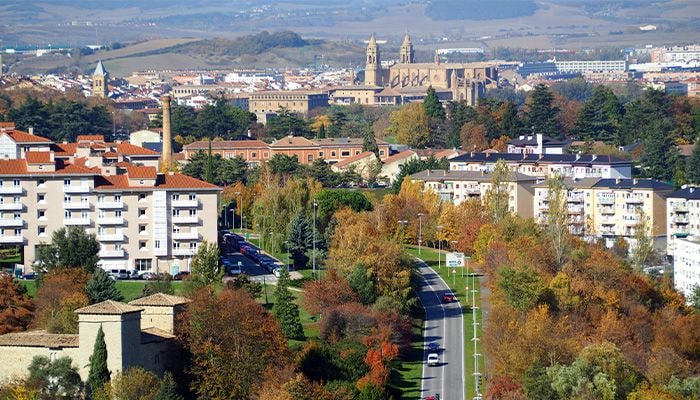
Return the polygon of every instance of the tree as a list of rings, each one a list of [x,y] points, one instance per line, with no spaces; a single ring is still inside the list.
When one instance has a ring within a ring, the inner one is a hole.
[[[0,335],[13,332],[17,332],[26,330],[34,315],[35,305],[27,294],[26,290],[9,276],[0,276]]]
[[[212,399],[233,400],[252,397],[258,387],[267,380],[277,376],[289,366],[290,360],[287,344],[281,333],[278,323],[266,310],[246,293],[235,290],[224,290],[216,294],[211,290],[206,288],[192,295],[192,300],[182,318],[182,333],[180,339],[189,353],[189,370],[192,377],[190,387],[195,397]]]
[[[159,387],[160,383],[158,378],[155,374],[140,367],[130,367],[124,372],[117,373],[111,382],[111,395],[114,400],[151,400],[155,398],[159,391]]]
[[[267,134],[277,139],[283,138],[289,135],[310,137],[311,131],[306,121],[299,115],[284,108],[278,110],[276,115],[268,119],[266,126]]]
[[[561,137],[558,124],[558,114],[559,110],[553,106],[554,97],[551,91],[543,84],[538,84],[530,94],[527,105],[527,128],[530,129],[535,133],[540,133],[546,136],[557,138]]]
[[[485,126],[474,121],[471,121],[464,124],[460,131],[461,145],[462,149],[466,151],[474,151],[479,152],[485,150],[488,146],[487,134],[488,132]]]
[[[274,154],[267,163],[270,168],[271,172],[278,175],[292,175],[296,173],[302,167],[299,163],[297,155],[290,156],[283,154]]]
[[[301,340],[304,336],[303,328],[301,324],[298,306],[292,301],[294,300],[288,287],[289,283],[289,273],[286,268],[282,268],[274,293],[274,304],[272,308],[272,314],[276,317],[280,324],[281,330],[284,336],[290,339],[296,339]]]
[[[695,147],[690,157],[687,162],[687,171],[686,176],[689,183],[697,185],[700,185],[700,139],[695,143]]]
[[[166,371],[160,383],[157,395],[156,394],[155,400],[184,400],[184,397],[178,393],[176,384],[172,374],[168,371]]]
[[[195,124],[198,137],[206,137],[210,138],[221,137],[229,139],[233,139],[237,135],[244,133],[251,123],[255,121],[255,115],[245,110],[229,105],[223,97],[215,99],[214,105],[205,105],[199,112],[196,117]]]
[[[649,218],[640,206],[636,211],[636,216],[637,220],[635,225],[633,234],[634,240],[634,247],[632,253],[632,264],[639,269],[641,269],[646,266],[653,253],[653,228],[650,224]]]
[[[362,150],[363,152],[368,151],[375,153],[375,155],[379,156],[379,150],[374,132],[372,129],[366,129],[363,135],[363,143]]]
[[[77,333],[78,325],[78,316],[73,312],[79,308],[89,305],[89,300],[85,292],[85,288],[88,278],[84,270],[75,268],[50,271],[44,275],[43,284],[37,291],[35,302],[36,306],[36,313],[35,324],[52,333]]]
[[[399,172],[391,187],[393,193],[398,193],[403,185],[404,178],[413,174],[430,169],[431,170],[449,170],[449,161],[445,158],[437,159],[431,155],[425,161],[418,158],[412,158],[410,159],[399,167]]]
[[[427,90],[426,95],[423,102],[423,106],[425,113],[430,117],[441,121],[445,119],[445,111],[439,99],[435,90],[432,86],[429,86]]]
[[[244,159],[240,157],[228,158],[224,158],[218,154],[214,154],[210,156],[208,152],[200,151],[193,155],[185,166],[182,171],[186,175],[215,184],[219,186],[224,186],[246,181],[246,175],[248,167]]]
[[[678,151],[674,144],[669,133],[672,129],[671,121],[667,120],[656,120],[649,123],[644,129],[644,150],[640,161],[642,172],[644,176],[665,181],[671,181],[675,164],[678,157]]]
[[[158,293],[170,294],[173,295],[174,293],[174,288],[172,284],[172,277],[168,274],[157,274],[155,280],[150,280],[145,284],[140,297],[146,297]]]
[[[29,387],[38,387],[41,394],[41,399],[52,400],[77,398],[81,385],[81,381],[80,376],[76,367],[72,366],[72,359],[68,357],[61,357],[51,361],[47,356],[35,356],[28,368],[29,373],[28,384]]]
[[[95,270],[99,257],[100,245],[94,233],[88,234],[82,227],[72,226],[67,228],[61,228],[55,231],[52,235],[52,240],[51,244],[38,247],[36,260],[40,273],[46,272],[56,268],[81,268],[90,274]]]
[[[399,109],[391,114],[391,123],[389,128],[389,132],[396,136],[396,140],[400,143],[405,144],[413,148],[421,148],[427,145],[430,140],[430,119],[420,103],[410,103],[403,106]]]
[[[95,392],[103,387],[107,383],[110,381],[111,374],[107,366],[107,360],[108,356],[104,333],[101,325],[98,330],[92,354],[89,359],[89,373],[87,381],[87,385],[91,392]]]
[[[299,213],[291,222],[287,239],[287,249],[291,254],[296,269],[305,268],[309,259],[307,252],[312,248],[313,240],[311,226],[303,213]]]
[[[232,289],[243,290],[247,292],[254,298],[260,297],[263,288],[261,283],[256,281],[252,281],[244,272],[235,276],[230,280],[227,281],[227,288]]]
[[[607,143],[612,143],[616,142],[619,135],[618,132],[622,116],[622,108],[616,95],[607,87],[601,85],[594,88],[592,97],[585,102],[578,115],[575,123],[574,132],[579,138],[589,141],[603,141]]]
[[[340,181],[340,175],[332,170],[330,164],[326,163],[322,158],[316,158],[313,162],[309,168],[308,175],[314,179],[319,182],[325,187],[333,187],[337,185]]]
[[[508,184],[510,172],[504,160],[499,159],[496,163],[492,172],[491,173],[491,183],[486,192],[485,203],[489,209],[493,218],[497,222],[499,222],[509,214],[509,195]]]
[[[700,285],[695,285],[692,290],[690,297],[689,296],[688,302],[695,308],[699,310],[700,310]]]
[[[548,186],[547,201],[548,199],[548,207],[546,231],[550,239],[558,268],[562,267],[569,252],[568,243],[569,230],[568,219],[567,189],[560,175],[550,176],[547,182]]]
[[[209,243],[204,239],[197,250],[197,254],[192,258],[191,265],[191,273],[190,281],[195,282],[201,285],[211,285],[215,283],[220,282],[223,275],[223,272],[219,266],[220,251],[216,243]]]
[[[101,268],[96,268],[87,283],[86,288],[86,293],[92,304],[98,303],[107,300],[121,301],[124,299],[123,295],[119,292],[115,285],[115,281],[110,278],[106,271]]]
[[[348,277],[348,282],[350,286],[360,299],[361,302],[366,305],[372,304],[376,301],[377,297],[374,283],[371,278],[367,269],[364,265],[358,264],[353,268]]]
[[[544,288],[539,276],[535,271],[526,266],[526,268],[518,269],[507,267],[500,270],[499,275],[498,286],[503,292],[509,305],[517,310],[524,311],[530,308],[535,304]]]

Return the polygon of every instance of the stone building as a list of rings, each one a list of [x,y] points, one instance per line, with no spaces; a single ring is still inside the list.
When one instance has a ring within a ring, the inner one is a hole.
[[[93,96],[98,97],[104,98],[108,97],[108,88],[109,74],[101,60],[99,60],[93,74],[93,80],[92,84],[93,92]]]

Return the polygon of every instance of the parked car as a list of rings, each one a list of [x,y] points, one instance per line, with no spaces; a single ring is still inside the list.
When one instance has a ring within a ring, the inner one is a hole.
[[[108,271],[108,275],[114,280],[123,280],[130,279],[130,272],[125,269],[112,269]]]
[[[452,293],[444,293],[442,297],[442,302],[445,303],[449,303],[457,301],[457,297]]]
[[[31,280],[35,279],[37,274],[34,272],[30,272],[32,273],[28,273],[21,275],[21,279],[24,280]]]
[[[135,270],[129,270],[129,279],[134,279],[132,280],[141,279],[139,271]]]
[[[242,272],[242,262],[240,261],[236,262],[238,263],[233,264],[233,262],[230,266],[229,271],[231,274],[241,274]]]
[[[147,271],[143,271],[139,273],[138,278],[139,279],[146,280],[150,280],[155,279],[155,275],[156,276],[153,272]]]
[[[431,353],[429,353],[427,359],[428,366],[435,366],[439,365],[439,356],[437,353],[433,352]]]
[[[188,278],[190,274],[188,271],[181,271],[174,275],[173,280],[184,280]]]
[[[281,269],[279,268],[274,268],[272,272],[275,277],[279,278],[281,273]]]

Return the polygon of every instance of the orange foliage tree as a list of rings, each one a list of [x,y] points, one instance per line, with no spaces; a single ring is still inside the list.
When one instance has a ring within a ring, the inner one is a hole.
[[[12,332],[24,331],[32,320],[35,307],[32,301],[20,285],[9,276],[0,276],[0,335]]]
[[[37,291],[36,300],[36,316],[33,325],[53,333],[77,333],[77,316],[74,311],[89,304],[89,300],[85,292],[85,287],[89,276],[83,269],[71,268],[61,268],[46,273],[43,278],[43,283]]]

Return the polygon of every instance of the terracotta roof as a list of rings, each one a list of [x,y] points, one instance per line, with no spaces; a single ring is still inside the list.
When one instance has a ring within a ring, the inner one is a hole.
[[[185,161],[186,159],[185,154],[182,152],[178,153],[176,153],[172,155],[172,159],[176,161]]]
[[[259,140],[225,140],[223,141],[211,141],[211,148],[216,150],[233,149],[258,148],[267,148],[268,144]],[[209,147],[209,141],[198,141],[185,145],[183,148],[187,150],[207,150]]]
[[[78,142],[85,141],[100,141],[104,142],[104,135],[78,135],[76,139]]]
[[[51,146],[53,151],[55,152],[55,156],[74,156],[77,151],[77,147],[78,147],[77,143],[56,143]]]
[[[0,129],[14,129],[15,127],[15,123],[13,122],[0,122]]]
[[[173,334],[158,328],[153,327],[149,327],[141,330],[141,343],[144,344],[157,342],[161,342],[165,340],[170,340],[176,338]]]
[[[118,158],[118,154],[114,152],[108,151],[102,155],[104,159],[105,158]]]
[[[51,159],[51,153],[47,151],[30,151],[25,153],[25,158],[28,164],[52,164],[53,162]]]
[[[120,154],[128,155],[145,156],[159,156],[159,153],[139,146],[133,145],[129,143],[120,143],[116,145],[116,152]]]
[[[191,302],[188,298],[177,296],[161,293],[157,293],[152,295],[134,300],[128,303],[131,305],[140,306],[174,306],[184,304]]]
[[[145,166],[128,165],[126,168],[129,179],[155,179],[157,176],[157,172],[155,167]]]
[[[365,140],[361,138],[355,138],[346,137],[342,138],[330,138],[314,139],[311,141],[323,147],[348,146],[361,146]],[[388,142],[378,139],[376,139],[377,145],[388,145]]]
[[[25,160],[17,159],[11,159],[9,160],[0,160],[0,175],[10,175],[27,174],[27,165]]]
[[[463,152],[462,150],[454,149],[443,149],[445,150],[438,151],[433,154],[434,157],[439,160],[440,159],[444,157],[449,159],[452,156],[454,156],[462,154]]]
[[[157,188],[182,189],[200,189],[221,190],[218,186],[181,174],[165,175],[157,175],[156,186],[130,186],[128,176],[124,175],[101,176],[96,178],[95,185],[95,189],[100,190],[121,190],[131,188],[141,190],[145,190]]]
[[[87,314],[110,315],[120,315],[130,313],[143,311],[142,308],[111,300],[107,300],[102,302],[85,307],[75,310],[76,314]]]
[[[401,160],[405,159],[416,154],[414,151],[410,150],[407,150],[400,152],[389,157],[383,160],[383,163],[386,164],[392,163]]]
[[[271,148],[280,147],[280,148],[287,147],[318,147],[318,145],[310,140],[300,136],[288,136],[277,140],[270,145]]]
[[[35,331],[11,333],[0,335],[0,346],[33,347],[62,348],[68,347],[75,348],[79,347],[79,335],[75,334],[52,334],[42,330]]]
[[[333,166],[337,168],[341,168],[347,166],[364,158],[375,155],[373,154],[375,153],[368,151],[361,153],[345,159],[333,164]]]
[[[16,130],[5,132],[17,143],[52,143],[52,141],[46,138],[39,136],[20,131]]]
[[[56,168],[55,171],[35,171],[29,172],[27,168],[27,160],[21,159],[13,159],[9,160],[0,160],[0,175],[31,175],[54,174],[75,174],[90,175],[99,174],[100,172],[98,167],[93,167],[91,168],[84,165],[85,159],[76,159],[74,163],[66,163],[61,160],[55,161]]]

